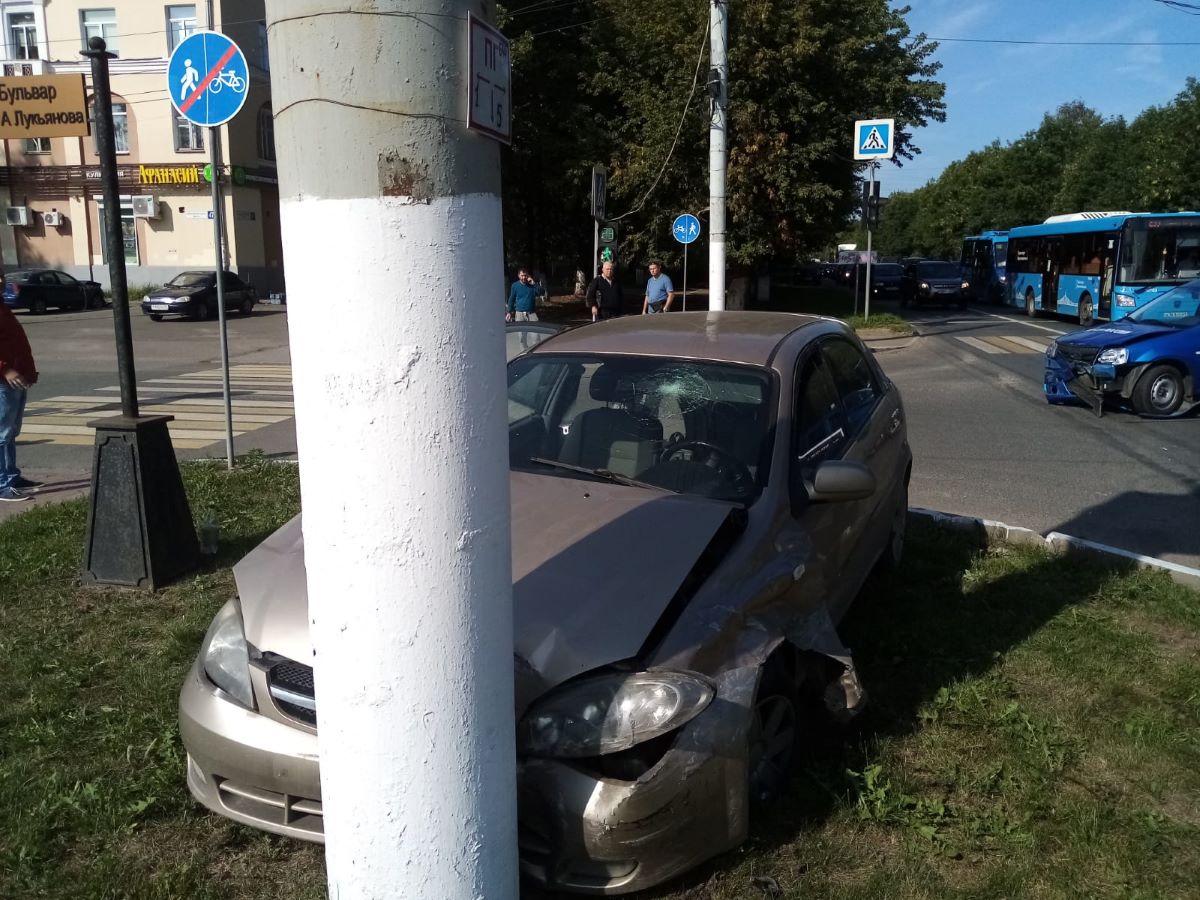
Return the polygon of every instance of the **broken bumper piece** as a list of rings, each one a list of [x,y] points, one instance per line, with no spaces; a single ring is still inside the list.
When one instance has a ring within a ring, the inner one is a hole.
[[[757,667],[732,670],[717,680],[717,694],[706,710],[674,734],[664,753],[635,778],[612,777],[615,760],[522,759],[518,772],[520,866],[526,876],[549,887],[596,894],[625,894],[661,883],[743,842],[747,831],[747,737],[758,676]]]

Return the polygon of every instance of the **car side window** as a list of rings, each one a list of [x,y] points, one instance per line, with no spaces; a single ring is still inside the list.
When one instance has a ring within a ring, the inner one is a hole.
[[[844,409],[850,435],[857,434],[867,423],[883,392],[874,375],[871,365],[861,351],[850,342],[840,338],[832,338],[821,345],[822,353],[829,365],[839,398]]]
[[[78,282],[75,278],[66,273],[60,272],[56,272],[51,274],[61,285],[69,287],[77,286]]]
[[[795,412],[793,428],[793,461],[806,467],[826,460],[840,457],[846,442],[842,411],[834,384],[820,354],[812,353],[802,362],[798,373],[795,391]]]

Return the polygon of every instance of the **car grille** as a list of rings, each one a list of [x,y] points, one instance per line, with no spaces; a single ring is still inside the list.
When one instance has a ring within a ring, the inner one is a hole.
[[[311,667],[285,659],[268,669],[268,687],[273,700],[282,713],[290,717],[315,727],[316,717],[313,671]]]
[[[1099,348],[1075,345],[1060,341],[1057,345],[1057,354],[1074,367],[1089,366],[1093,364],[1099,353]]]
[[[305,832],[317,838],[323,836],[323,806],[320,800],[291,795],[238,784],[216,776],[216,783],[221,804],[231,811],[261,822],[286,826]]]

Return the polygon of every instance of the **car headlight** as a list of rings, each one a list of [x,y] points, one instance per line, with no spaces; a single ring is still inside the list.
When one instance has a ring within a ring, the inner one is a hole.
[[[1102,351],[1096,359],[1096,363],[1119,365],[1127,364],[1128,358],[1128,352],[1127,348],[1110,348]]]
[[[1057,341],[1053,339],[1046,348],[1045,355],[1049,358],[1056,356],[1058,348]]]
[[[698,715],[712,701],[714,690],[710,683],[695,674],[676,671],[630,673],[615,672],[588,678],[565,686],[534,704],[518,726],[518,748],[525,755],[559,758],[583,758],[619,752],[677,729]]]
[[[920,290],[927,291],[930,289],[930,285],[926,282],[921,282],[919,286]]]
[[[969,282],[965,281],[964,280],[961,284],[961,288],[962,290],[966,290],[970,288],[971,286]]]
[[[249,709],[255,709],[254,699],[249,670],[249,655],[239,602],[230,599],[218,613],[209,628],[201,648],[201,656],[204,672],[213,683],[237,702]]]
[[[998,281],[1002,284],[1006,284],[1007,280],[1007,279],[1006,275],[1000,275]]]

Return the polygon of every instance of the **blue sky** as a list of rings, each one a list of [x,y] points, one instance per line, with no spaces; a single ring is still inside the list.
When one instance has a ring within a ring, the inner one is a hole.
[[[916,188],[938,175],[945,166],[996,139],[1008,142],[1037,127],[1044,114],[1067,102],[1079,99],[1106,117],[1123,116],[1130,120],[1146,107],[1169,102],[1183,87],[1187,76],[1200,76],[1200,47],[1079,47],[981,44],[943,42],[934,57],[944,65],[937,77],[946,83],[947,121],[918,131],[914,139],[923,152],[900,170],[886,164],[880,172],[882,194]],[[1200,19],[1151,0],[908,0],[911,30],[936,38],[975,38],[1056,41],[1200,42]]]

